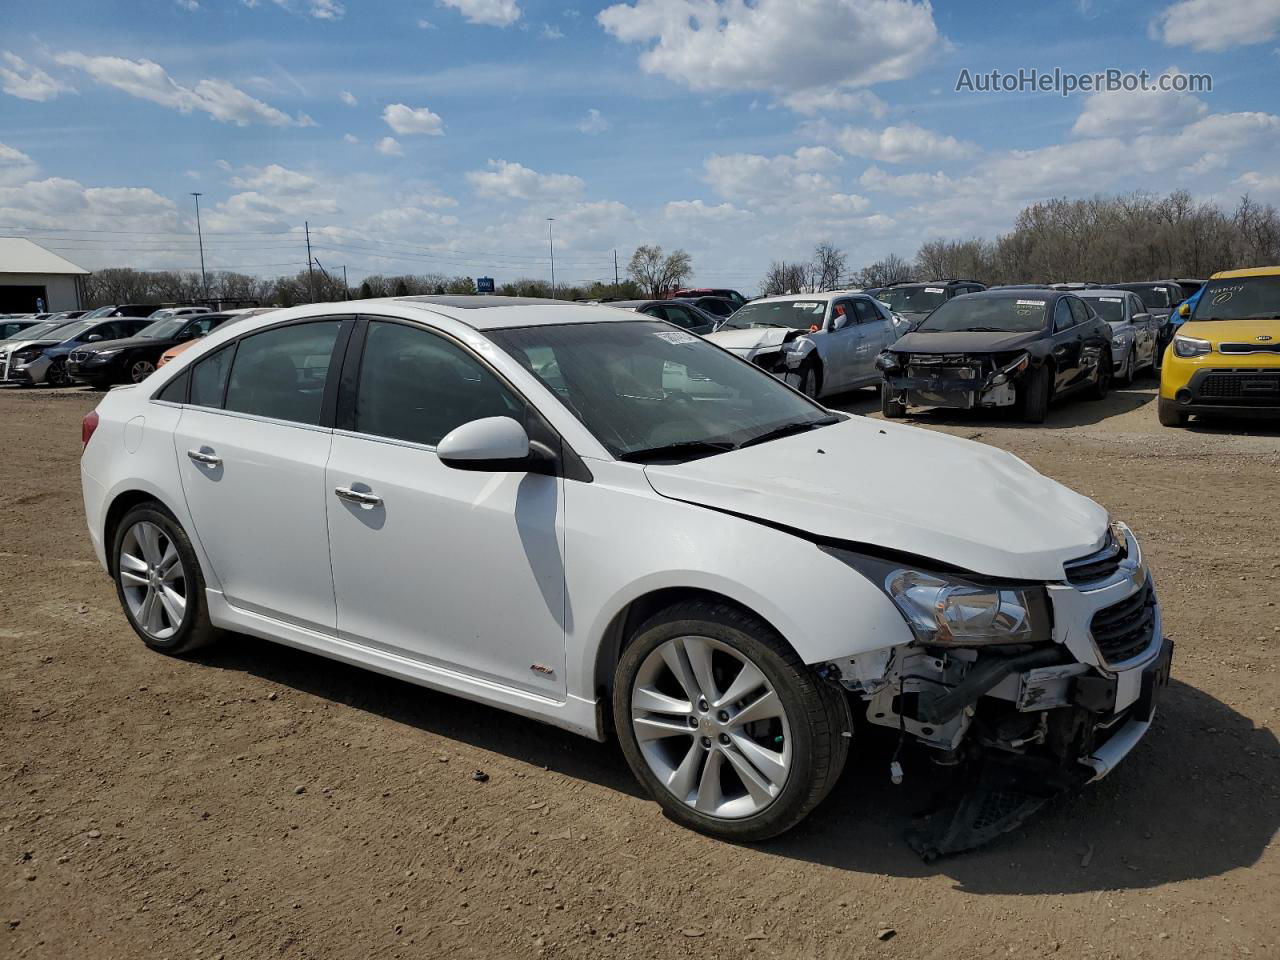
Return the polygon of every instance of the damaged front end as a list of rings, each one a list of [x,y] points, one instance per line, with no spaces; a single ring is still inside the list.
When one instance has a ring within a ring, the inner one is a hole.
[[[1064,583],[984,582],[966,575],[920,570],[834,548],[829,551],[881,584],[910,624],[916,641],[823,664],[820,674],[864,702],[867,722],[898,731],[899,743],[889,772],[896,783],[904,776],[898,756],[907,737],[926,747],[937,765],[954,768],[960,788],[906,837],[913,848],[927,860],[977,847],[1022,823],[1051,798],[1108,774],[1146,733],[1152,721],[1159,689],[1168,683],[1173,644],[1164,638],[1154,588],[1135,539],[1125,526],[1116,523],[1100,551],[1066,565]]]
[[[966,409],[1009,407],[1017,402],[1016,383],[1035,363],[1030,353],[1023,351],[1008,353],[898,353],[887,351],[878,357],[876,363],[884,377],[884,387],[894,401],[915,407],[942,407]]]

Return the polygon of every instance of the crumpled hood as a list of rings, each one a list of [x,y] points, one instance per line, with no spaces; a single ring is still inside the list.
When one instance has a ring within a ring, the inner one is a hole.
[[[814,535],[914,554],[991,577],[1053,581],[1064,579],[1063,563],[1099,549],[1105,537],[1109,516],[1101,506],[1040,474],[1015,456],[996,448],[924,429],[854,417],[848,421],[802,434],[682,464],[648,466],[645,473],[659,495],[787,526]]]
[[[736,352],[747,352],[764,347],[781,346],[789,334],[795,334],[794,329],[779,327],[752,327],[754,328],[733,329],[725,328],[705,335],[705,338],[725,349]]]
[[[33,347],[46,347],[56,345],[63,341],[55,339],[20,340],[15,339],[0,342],[0,353],[8,353],[15,352],[24,348]]]
[[[1027,332],[923,332],[917,331],[906,335],[894,345],[894,351],[912,353],[991,353],[1012,351],[1024,348],[1043,337],[1041,331]]]

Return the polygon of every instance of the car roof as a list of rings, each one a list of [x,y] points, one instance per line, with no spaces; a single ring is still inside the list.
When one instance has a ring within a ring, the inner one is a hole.
[[[415,296],[366,301],[350,301],[334,304],[333,307],[360,310],[359,304],[392,303],[441,315],[479,330],[578,323],[607,322],[633,322],[636,318],[610,305],[597,305],[550,299],[492,296]]]
[[[749,301],[754,304],[759,303],[829,300],[839,296],[845,296],[858,294],[867,295],[863,289],[841,289],[843,290],[826,291],[818,293],[800,294],[787,294],[762,297]]]
[[[1072,293],[1083,298],[1094,298],[1104,296],[1114,296],[1135,295],[1133,291],[1122,289],[1100,288],[1088,288],[1090,289],[1065,291]]]
[[[1220,279],[1273,276],[1280,276],[1280,266],[1265,266],[1239,269],[1214,273],[1210,279]]]
[[[1003,299],[1024,297],[1032,295],[1046,300],[1069,295],[1078,295],[1086,292],[1073,290],[1064,291],[1048,287],[1030,287],[1028,288],[1000,288],[988,289],[960,295],[952,299]]]

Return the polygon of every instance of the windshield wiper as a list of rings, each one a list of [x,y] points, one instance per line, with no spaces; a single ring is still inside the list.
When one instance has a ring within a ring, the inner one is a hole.
[[[631,451],[621,454],[617,459],[628,462],[641,462],[662,459],[678,459],[682,457],[709,456],[737,449],[738,445],[728,441],[698,440],[686,440],[658,446]]]
[[[834,415],[813,419],[787,423],[742,442],[738,447],[743,448],[781,438],[790,435],[807,431],[818,427],[830,425],[840,422],[842,418]]]
[[[962,328],[964,329],[953,331],[956,332],[1009,332],[998,328],[983,326],[981,327]]]

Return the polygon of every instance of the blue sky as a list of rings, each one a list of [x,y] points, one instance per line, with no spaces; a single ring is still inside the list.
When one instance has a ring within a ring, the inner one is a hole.
[[[689,249],[699,282],[755,290],[769,260],[804,258],[817,240],[831,239],[859,266],[892,251],[910,257],[926,238],[996,235],[1027,202],[1058,196],[1181,188],[1228,205],[1244,193],[1280,203],[1280,118],[1274,114],[1280,67],[1280,3],[1275,0],[1101,0],[925,3],[900,0],[632,0],[614,3],[534,0],[155,0],[50,2],[8,8],[0,52],[0,234],[30,235],[85,266],[196,267],[191,190],[201,190],[209,265],[273,274],[305,267],[301,224],[309,220],[318,260],[362,273],[439,272],[512,278],[547,275],[546,217],[555,217],[558,280],[611,278],[614,248],[623,263],[639,242]],[[967,93],[954,90],[959,73],[1055,68],[1080,73],[1107,70],[1212,74],[1213,92]]]

